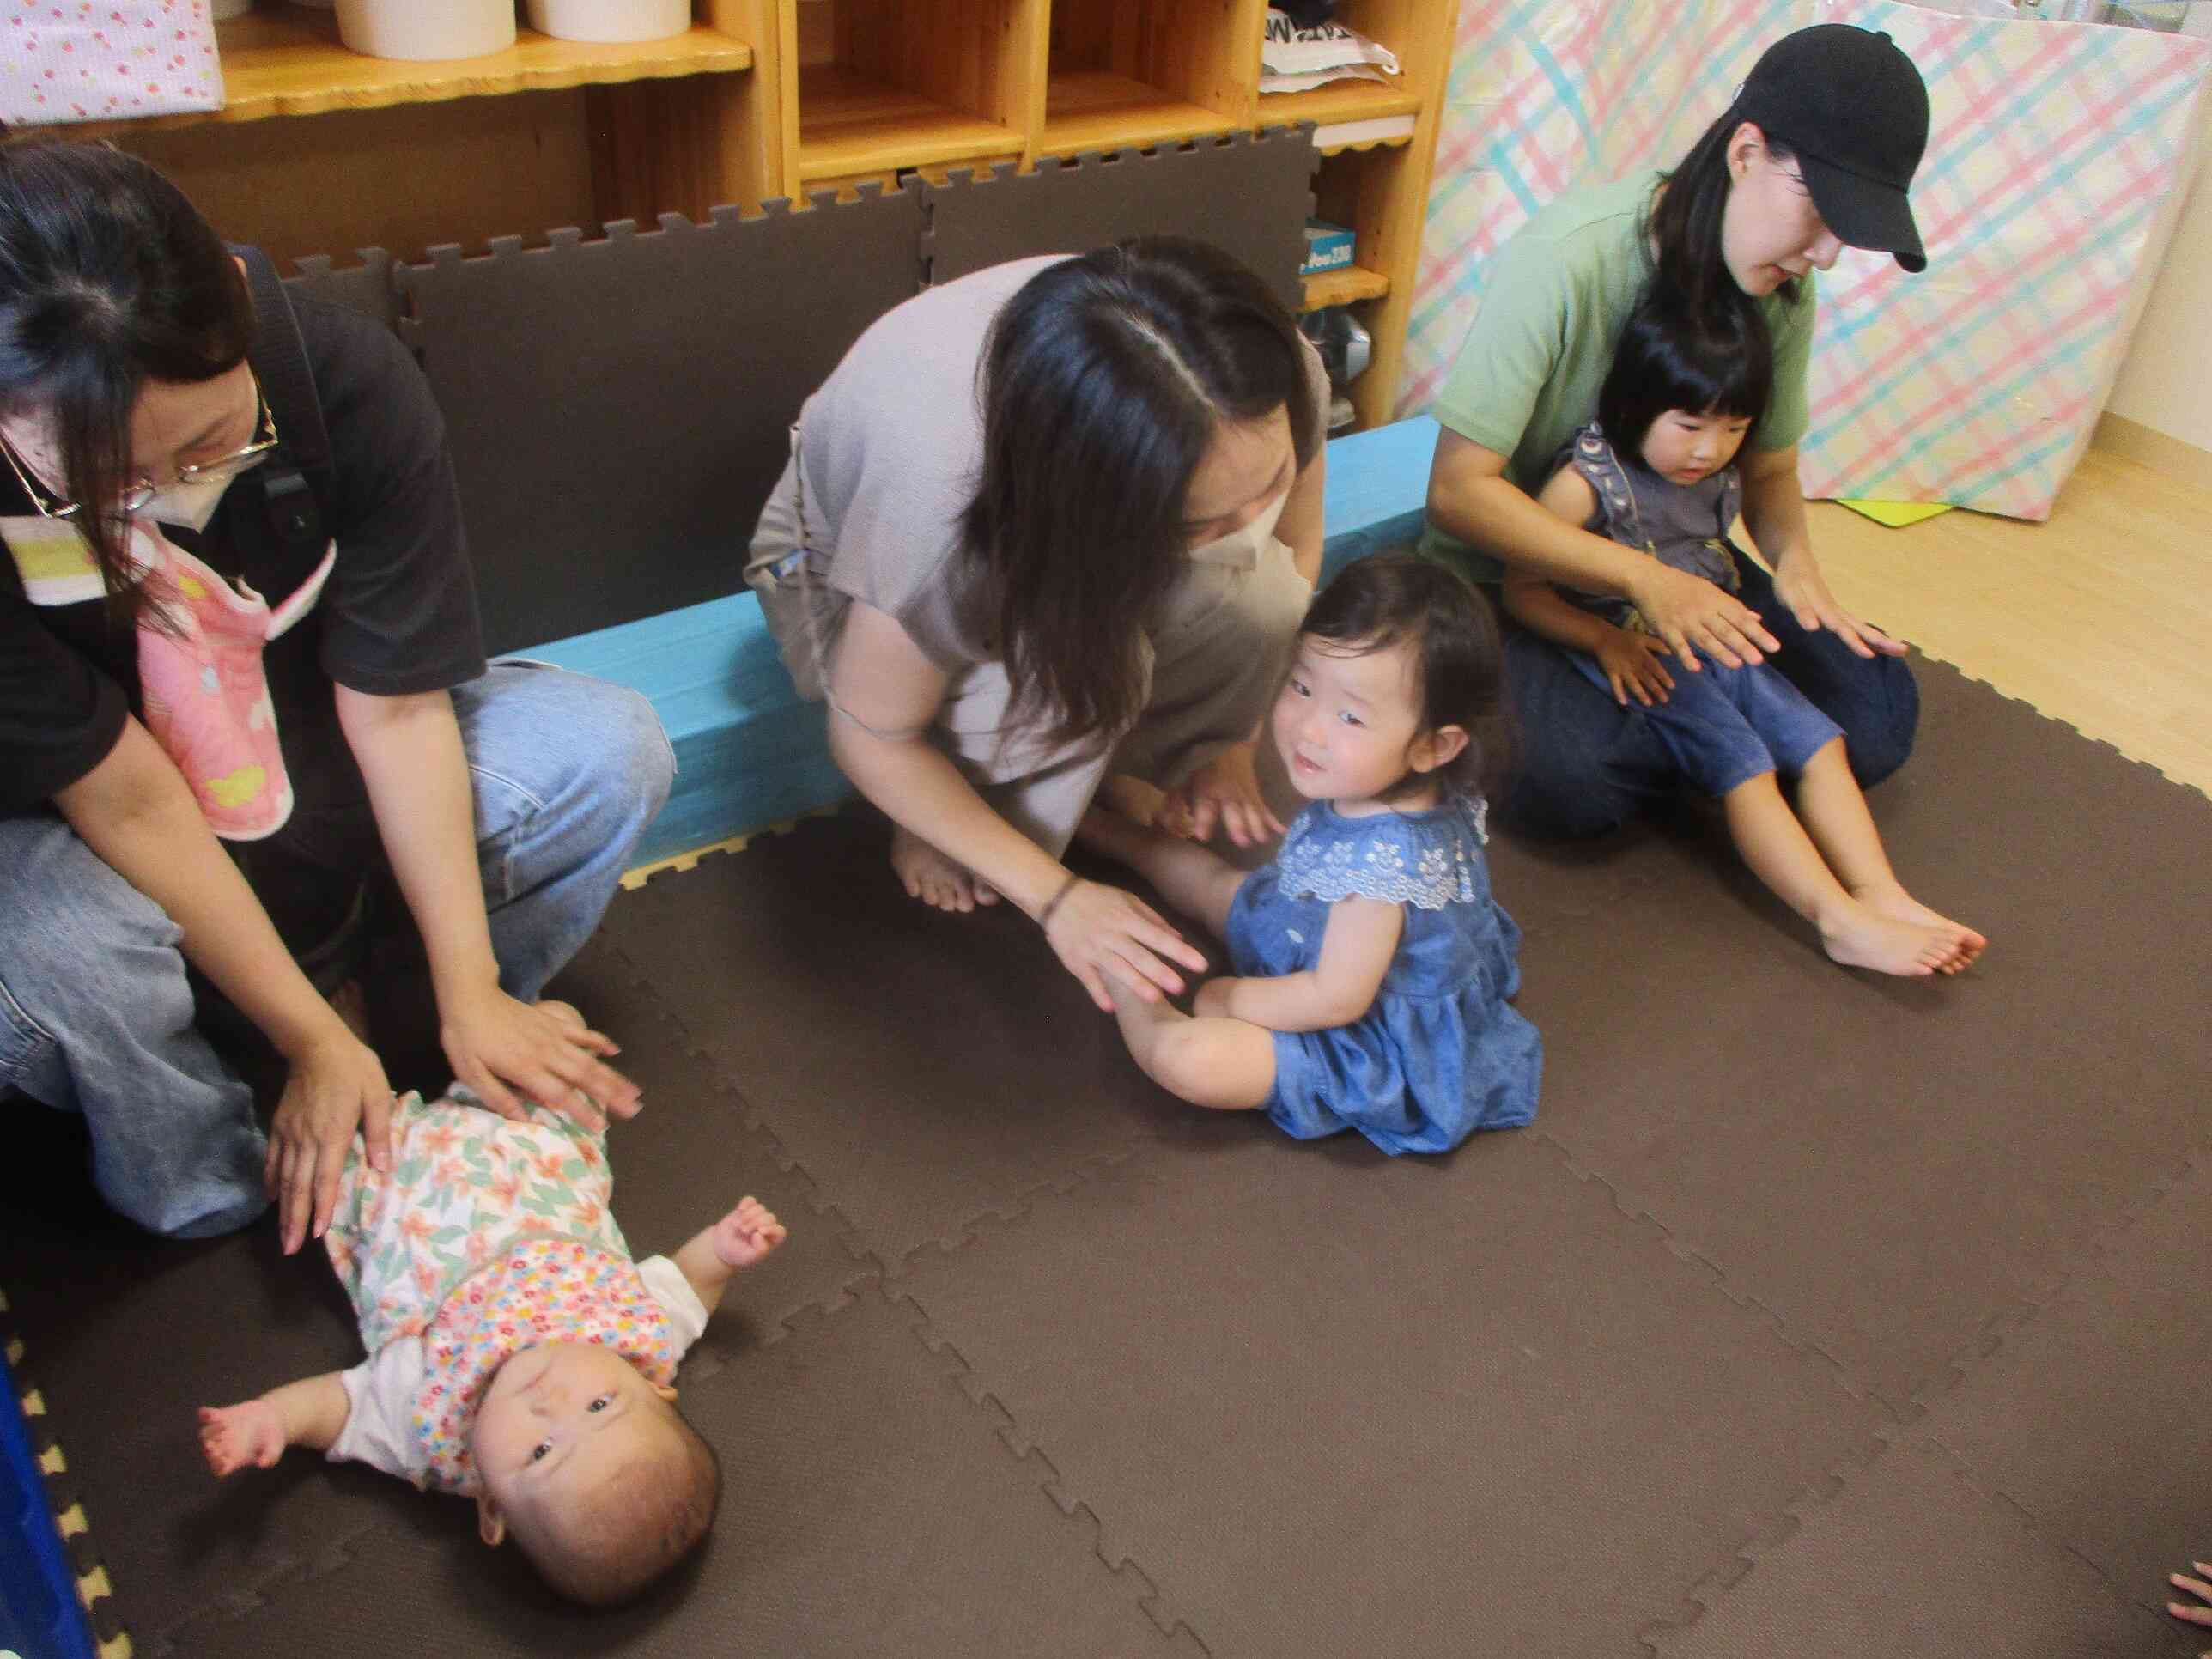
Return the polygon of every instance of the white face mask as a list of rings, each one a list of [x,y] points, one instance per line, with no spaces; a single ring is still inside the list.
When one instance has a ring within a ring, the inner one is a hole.
[[[1191,550],[1190,557],[1216,562],[1255,562],[1273,540],[1273,532],[1287,503],[1287,489],[1243,528]]]
[[[204,531],[236,476],[209,481],[179,482],[156,492],[133,516],[188,528],[196,532]]]

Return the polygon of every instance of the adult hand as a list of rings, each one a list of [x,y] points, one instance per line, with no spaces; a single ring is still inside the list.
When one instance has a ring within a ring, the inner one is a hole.
[[[2202,1561],[2191,1563],[2196,1571],[2200,1577],[2193,1577],[2177,1572],[2169,1575],[2169,1583],[2175,1587],[2188,1592],[2198,1600],[2191,1602],[2168,1601],[2166,1608],[2169,1614],[2185,1622],[2204,1626],[2212,1626],[2212,1566]],[[2204,1659],[2212,1659],[2212,1650],[2208,1650]]]
[[[1869,659],[1878,653],[1894,656],[1905,654],[1905,646],[1870,624],[1857,622],[1836,602],[1811,555],[1799,552],[1784,556],[1777,566],[1773,577],[1777,597],[1790,609],[1801,627],[1811,632],[1825,629],[1836,634],[1856,655]]]
[[[1674,682],[1664,662],[1668,647],[1651,635],[1610,626],[1594,653],[1600,668],[1605,674],[1617,702],[1626,707],[1632,695],[1644,707],[1668,701]]]
[[[441,1041],[458,1080],[468,1086],[488,1109],[513,1120],[525,1115],[525,1097],[564,1114],[590,1131],[604,1130],[608,1116],[628,1119],[640,1109],[641,1091],[602,1060],[620,1051],[611,1039],[588,1027],[575,1011],[560,1003],[525,1004],[493,986],[442,1010]]]
[[[1078,978],[1102,1012],[1115,1011],[1106,977],[1110,970],[1129,981],[1146,1001],[1158,1001],[1163,994],[1180,994],[1183,982],[1163,957],[1196,972],[1204,970],[1206,960],[1158,915],[1133,895],[1116,887],[1079,878],[1054,903],[1044,930],[1048,941],[1067,969]]]
[[[1730,668],[1763,661],[1765,654],[1779,650],[1779,643],[1767,630],[1754,611],[1713,583],[1650,558],[1638,560],[1639,568],[1627,596],[1651,628],[1688,671],[1699,672],[1699,651]]]
[[[1240,848],[1257,845],[1284,834],[1285,826],[1268,809],[1256,772],[1256,744],[1244,742],[1224,750],[1168,795],[1158,821],[1162,828],[1187,823],[1188,828],[1174,830],[1201,842],[1210,839],[1218,826]]]
[[[292,1057],[284,1090],[271,1121],[264,1186],[278,1205],[283,1251],[295,1253],[309,1237],[322,1237],[335,1209],[343,1170],[356,1128],[362,1133],[366,1155],[374,1169],[387,1169],[392,1094],[380,1062],[374,1053],[333,1018],[330,1030]]]

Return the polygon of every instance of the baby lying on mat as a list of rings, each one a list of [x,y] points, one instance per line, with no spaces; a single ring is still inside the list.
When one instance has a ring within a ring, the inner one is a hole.
[[[462,1097],[426,1102],[410,1093],[393,1110],[390,1173],[376,1173],[354,1148],[325,1245],[354,1304],[369,1357],[356,1368],[292,1382],[252,1401],[199,1412],[202,1445],[216,1475],[275,1464],[289,1446],[307,1446],[477,1500],[481,1536],[495,1546],[511,1534],[550,1587],[573,1601],[599,1607],[632,1600],[693,1550],[711,1527],[721,1486],[716,1455],[676,1409],[675,1371],[735,1271],[759,1261],[785,1239],[786,1229],[751,1196],[670,1257],[635,1261],[607,1207],[612,1186],[603,1137],[540,1105],[512,1121]]]

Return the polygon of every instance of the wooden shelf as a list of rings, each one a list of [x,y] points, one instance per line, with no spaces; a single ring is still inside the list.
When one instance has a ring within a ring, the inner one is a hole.
[[[1243,124],[1235,117],[1223,115],[1127,76],[1100,69],[1055,71],[1048,77],[1046,121],[1036,148],[1037,154],[1061,155],[1086,151],[1148,147],[1236,131]]]
[[[754,62],[750,46],[708,27],[696,26],[684,34],[658,41],[616,45],[570,42],[520,29],[514,47],[480,58],[426,63],[377,58],[353,52],[341,45],[332,14],[287,5],[224,21],[216,29],[227,98],[224,109],[101,125],[107,132],[231,123],[560,88],[747,70]]]
[[[1023,149],[1022,134],[1009,127],[958,112],[916,93],[882,84],[837,64],[804,66],[799,73],[799,175],[803,180],[831,179],[1017,154]]]
[[[1256,125],[1261,128],[1310,120],[1322,126],[1419,112],[1421,100],[1419,88],[1401,78],[1398,82],[1384,83],[1357,79],[1334,82],[1302,93],[1261,94],[1258,99]]]
[[[1300,309],[1309,312],[1355,301],[1381,298],[1388,294],[1391,286],[1388,276],[1355,264],[1304,276],[1304,295]]]

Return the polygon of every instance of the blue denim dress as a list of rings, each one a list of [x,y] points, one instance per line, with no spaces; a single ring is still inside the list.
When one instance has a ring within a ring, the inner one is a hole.
[[[1446,1152],[1478,1129],[1519,1127],[1534,1118],[1541,1069],[1541,1040],[1534,1026],[1506,1001],[1518,991],[1517,926],[1492,897],[1484,856],[1483,805],[1451,801],[1430,811],[1346,818],[1323,801],[1307,806],[1292,823],[1277,861],[1254,872],[1237,890],[1225,933],[1236,973],[1265,978],[1311,969],[1317,964],[1332,903],[1357,895],[1403,906],[1402,937],[1371,1007],[1352,1024],[1320,1031],[1273,1034],[1277,1081],[1265,1109],[1275,1124],[1297,1139],[1322,1138],[1352,1127],[1389,1153]]]

